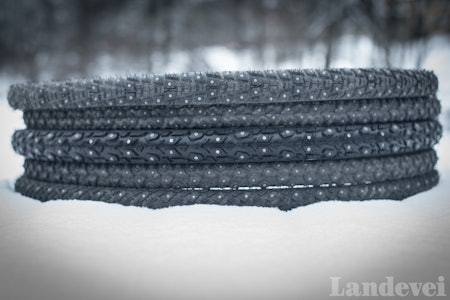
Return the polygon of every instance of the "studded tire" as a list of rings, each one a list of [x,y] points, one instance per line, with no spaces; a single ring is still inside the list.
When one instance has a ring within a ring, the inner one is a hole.
[[[58,199],[91,200],[153,208],[193,204],[247,205],[275,207],[285,210],[312,203],[330,200],[402,199],[431,188],[438,183],[438,175],[434,168],[437,158],[432,148],[440,139],[443,130],[436,118],[441,109],[436,96],[438,81],[433,72],[422,70],[382,69],[326,69],[322,70],[294,70],[192,73],[135,76],[54,82],[17,84],[10,87],[7,99],[13,108],[23,110],[27,129],[16,131],[13,136],[13,149],[26,158],[24,175],[16,181],[16,192],[43,201]]]
[[[192,73],[122,77],[105,79],[95,78],[91,80],[70,80],[61,82],[31,83],[12,85],[7,96],[11,107],[22,110],[87,108],[96,107],[179,105],[243,104],[256,103],[320,101],[362,99],[422,97],[435,94],[439,83],[433,72],[421,70],[385,69],[346,69],[294,70],[266,71],[227,72]]]
[[[437,161],[436,153],[432,150],[393,157],[354,159],[350,160],[265,163],[231,164],[196,164],[174,165],[151,165],[87,164],[50,162],[31,160],[26,160],[24,165],[26,178],[48,182],[86,186],[96,186],[130,188],[234,188],[242,187],[301,186],[316,186],[326,184],[344,185],[402,179],[421,175],[432,171]]]
[[[132,107],[94,108],[73,110],[24,110],[24,119],[28,129],[77,130],[113,130],[154,129],[209,128],[232,127],[307,126],[316,126],[364,124],[373,123],[420,121],[434,119],[440,112],[440,103],[434,96],[415,98],[371,99],[325,101],[261,104],[215,105],[175,107],[170,106],[148,107]]]
[[[338,200],[345,201],[353,200],[384,199],[400,200],[431,188],[437,184],[439,179],[436,170],[420,176],[388,181],[367,184],[302,188],[257,189],[243,190],[211,190],[193,189],[189,190],[177,189],[143,189],[108,187],[96,187],[50,183],[31,179],[23,176],[16,181],[15,188],[20,194],[42,201],[71,199],[100,201],[130,206],[136,206],[152,208],[162,208],[177,205],[210,204],[249,206],[277,207],[283,210],[288,210],[320,201]]]
[[[66,131],[20,130],[13,134],[13,146],[16,152],[26,157],[39,160],[93,163],[130,163],[147,164],[162,163],[166,164],[189,163],[215,163],[260,162],[317,160],[383,156],[406,153],[429,149],[439,140],[442,130],[441,125],[436,121],[400,123],[386,123],[362,125],[324,127],[276,127],[268,128],[180,130],[84,131]]]

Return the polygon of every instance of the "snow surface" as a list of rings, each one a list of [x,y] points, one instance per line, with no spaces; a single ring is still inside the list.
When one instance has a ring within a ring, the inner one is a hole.
[[[23,127],[22,114],[11,110],[5,101],[7,86],[18,79],[2,76],[0,82],[0,158],[0,299],[272,299],[325,299],[331,291],[330,277],[341,276],[343,281],[383,281],[385,276],[394,276],[396,281],[417,282],[431,281],[436,282],[439,275],[445,275],[447,294],[450,295],[450,156],[450,136],[448,122],[442,118],[446,130],[443,138],[437,148],[440,159],[438,165],[441,177],[439,185],[433,189],[400,202],[383,200],[359,202],[323,202],[285,212],[270,208],[199,205],[154,210],[88,201],[54,201],[42,203],[13,192],[13,182],[22,171],[22,158],[14,153],[9,143],[12,131]],[[425,68],[434,69],[440,80],[439,96],[442,101],[444,117],[450,110],[450,47],[448,40],[436,38],[425,62]],[[212,66],[223,69],[245,65],[230,50],[217,48],[205,50],[209,58],[222,64]],[[335,67],[352,67],[352,57],[342,57]],[[364,41],[357,47],[371,47]],[[358,57],[358,67],[365,64]],[[288,64],[282,67],[296,67]]]

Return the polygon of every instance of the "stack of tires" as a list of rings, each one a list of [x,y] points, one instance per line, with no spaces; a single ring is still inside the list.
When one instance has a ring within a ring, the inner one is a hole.
[[[379,69],[326,69],[322,70],[297,70],[191,73],[141,76],[56,82],[19,84],[11,86],[8,97],[11,106],[22,111],[27,128],[14,132],[13,141],[14,150],[25,157],[25,174],[17,180],[15,188],[21,194],[44,201],[55,199],[73,199],[94,200],[153,208],[203,203],[230,205],[248,205],[278,207],[284,210],[319,201],[334,200],[401,199],[433,187],[438,181],[438,175],[434,168],[438,157],[432,148],[441,138],[441,127],[436,119],[440,111],[440,104],[436,97],[438,82],[433,72],[421,70]]]

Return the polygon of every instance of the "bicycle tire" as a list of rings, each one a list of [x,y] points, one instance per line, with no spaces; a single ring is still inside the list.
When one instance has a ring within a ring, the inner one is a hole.
[[[203,73],[191,73],[156,75],[148,75],[86,80],[70,80],[57,82],[17,84],[12,85],[8,93],[8,101],[13,108],[25,110],[48,109],[61,109],[120,106],[191,105],[246,103],[259,103],[305,101],[316,101],[410,97],[418,97],[435,94],[438,87],[438,80],[432,71],[395,69],[371,69],[282,70],[278,71],[213,72]]]
[[[436,97],[430,96],[415,98],[372,99],[324,101],[260,104],[213,105],[207,106],[191,106],[175,108],[170,106],[148,107],[132,107],[94,108],[73,110],[25,110],[23,116],[25,123],[29,129],[79,130],[96,130],[119,129],[125,130],[138,129],[169,129],[192,128],[208,128],[270,126],[318,126],[364,124],[370,123],[420,121],[434,119],[440,112],[440,104]]]
[[[155,165],[144,165],[88,164],[51,162],[32,160],[26,160],[24,166],[26,178],[55,183],[89,186],[109,186],[127,188],[225,188],[252,187],[285,186],[335,184],[339,185],[386,181],[418,176],[432,171],[437,161],[437,156],[434,150],[428,150],[423,152],[387,157],[329,161],[286,162],[274,163],[225,164]]]
[[[341,201],[383,199],[402,200],[408,197],[431,188],[438,183],[439,177],[436,171],[420,176],[386,182],[346,186],[336,186],[305,188],[293,188],[246,190],[202,190],[160,189],[151,190],[147,189],[124,189],[109,187],[90,187],[50,183],[29,179],[23,176],[16,181],[15,190],[21,194],[41,201],[74,199],[100,201],[121,204],[127,206],[137,206],[155,209],[173,206],[199,204],[212,204],[246,206],[277,207],[282,210],[287,210],[321,201],[339,200]]]
[[[426,121],[426,122],[374,124],[330,127],[294,127],[246,128],[185,130],[129,131],[65,131],[19,130],[13,134],[13,147],[16,152],[28,158],[41,160],[94,163],[208,163],[280,161],[334,159],[382,156],[405,153],[428,149],[438,142],[443,131],[438,121]]]

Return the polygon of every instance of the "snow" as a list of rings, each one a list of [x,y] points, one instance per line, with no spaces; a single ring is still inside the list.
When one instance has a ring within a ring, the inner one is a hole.
[[[330,277],[342,277],[344,281],[383,281],[385,276],[394,276],[396,281],[436,282],[439,275],[444,275],[449,293],[450,277],[450,200],[450,133],[447,126],[440,144],[436,147],[439,155],[438,169],[441,176],[439,185],[433,189],[400,202],[383,200],[358,202],[322,202],[285,212],[270,208],[199,205],[154,210],[88,201],[54,201],[42,203],[13,192],[13,181],[22,171],[21,166],[23,159],[14,153],[9,143],[13,130],[23,127],[22,114],[9,108],[6,101],[0,101],[1,130],[0,211],[0,299],[278,299],[325,299],[331,291]],[[445,39],[435,38],[431,43],[424,67],[435,71],[440,81],[439,95],[443,106],[442,123],[449,123],[443,117],[449,112],[450,80],[450,45]],[[241,60],[231,50],[217,49],[205,49],[205,57],[213,67],[234,69],[244,65],[252,68],[253,63],[248,55]],[[5,99],[7,86],[18,79],[1,76],[0,98]],[[352,59],[343,56],[335,66],[352,66]],[[358,47],[369,47],[366,41],[361,41]],[[183,55],[177,54],[174,59],[184,60]],[[285,67],[291,67],[294,63],[285,62]],[[358,66],[365,63],[358,58]],[[100,69],[110,73],[107,67]]]

